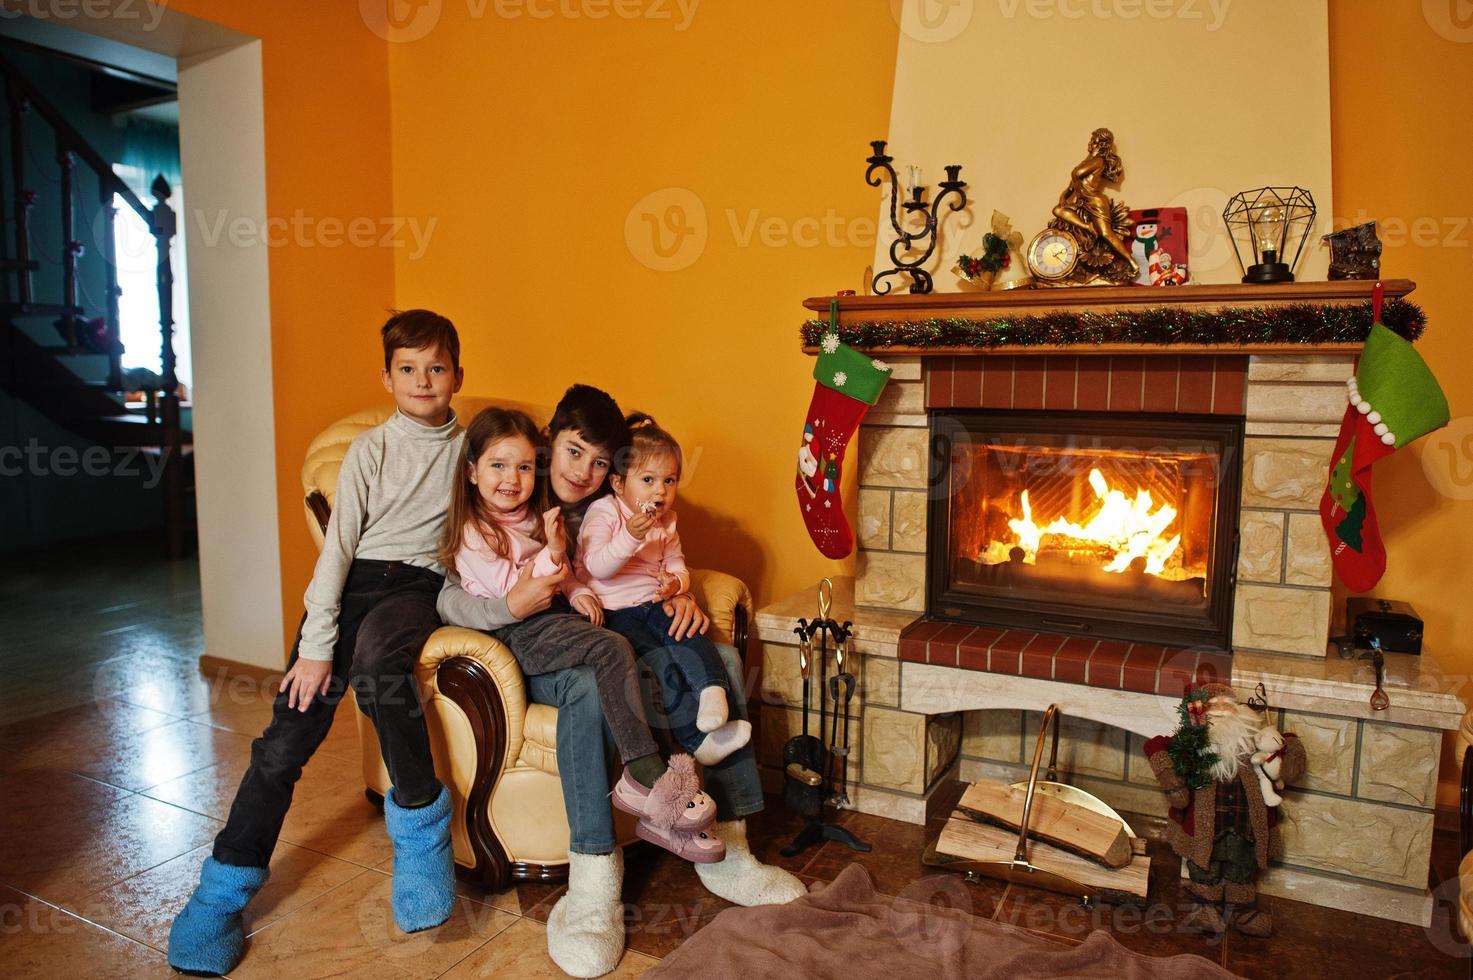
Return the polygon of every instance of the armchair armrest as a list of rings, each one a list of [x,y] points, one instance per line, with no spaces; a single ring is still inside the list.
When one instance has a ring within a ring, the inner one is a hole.
[[[459,709],[469,727],[474,758],[453,760],[451,767],[469,769],[468,786],[463,786],[465,829],[474,860],[472,875],[490,887],[505,887],[512,865],[490,821],[490,801],[504,772],[513,766],[522,749],[527,706],[525,682],[519,665],[506,646],[484,632],[454,627],[441,627],[427,640],[416,666],[416,679],[428,702],[438,698],[448,699]]]
[[[499,752],[490,752],[492,745],[482,740],[483,749],[497,771],[514,763],[520,752],[527,707],[525,681],[519,664],[506,646],[486,633],[458,627],[442,627],[434,632],[423,648],[415,671],[421,688],[431,695],[440,694],[455,702],[470,715],[482,709],[480,702],[493,701],[498,703],[484,706],[500,712],[499,726],[503,731]]]
[[[736,647],[745,660],[749,624],[752,608],[751,594],[745,584],[734,576],[710,569],[691,569],[691,594],[712,619],[709,635],[713,642],[728,644]]]

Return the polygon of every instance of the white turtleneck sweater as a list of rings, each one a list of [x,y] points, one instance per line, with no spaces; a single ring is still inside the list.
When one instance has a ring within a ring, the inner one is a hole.
[[[463,456],[463,431],[453,413],[444,426],[426,427],[397,411],[391,418],[352,440],[339,472],[334,505],[322,549],[304,599],[307,613],[298,649],[301,659],[331,661],[338,634],[338,620],[343,590],[353,559],[397,561],[444,573],[435,556],[445,524],[451,489]]]

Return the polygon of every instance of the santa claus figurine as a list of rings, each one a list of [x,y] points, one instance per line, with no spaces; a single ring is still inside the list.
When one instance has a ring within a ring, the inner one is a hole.
[[[1275,746],[1272,785],[1293,784],[1306,770],[1305,748],[1293,734],[1279,735],[1255,707],[1239,703],[1232,687],[1212,683],[1188,692],[1180,704],[1181,724],[1174,734],[1148,739],[1143,749],[1169,804],[1167,840],[1185,863],[1189,878],[1182,886],[1197,902],[1183,923],[1191,930],[1221,934],[1229,926],[1247,936],[1267,937],[1272,931],[1271,915],[1256,907],[1256,877],[1282,849],[1277,796],[1272,804],[1266,801],[1260,772],[1263,746]]]

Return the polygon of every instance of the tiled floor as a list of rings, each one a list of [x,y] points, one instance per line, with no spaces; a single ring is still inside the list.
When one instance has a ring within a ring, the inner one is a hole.
[[[171,975],[162,953],[171,917],[186,898],[231,801],[253,737],[267,720],[270,695],[243,678],[203,677],[196,662],[203,649],[196,566],[152,560],[150,544],[61,549],[45,560],[11,559],[0,573],[0,943],[0,973],[7,977],[142,977]],[[354,718],[346,709],[304,777],[273,863],[271,881],[248,909],[249,953],[234,976],[560,977],[546,956],[543,924],[562,887],[526,884],[492,896],[466,885],[452,921],[429,933],[406,936],[393,927],[389,909],[388,846],[380,815],[360,793]],[[1452,942],[1444,905],[1433,928],[1425,930],[1287,901],[1266,901],[1278,920],[1273,940],[1209,939],[1178,931],[1171,918],[1181,902],[1175,865],[1166,849],[1154,844],[1152,903],[1146,910],[1088,910],[1042,891],[929,873],[917,857],[936,830],[846,812],[843,823],[876,847],[862,856],[831,843],[789,860],[776,854],[799,825],[775,806],[751,824],[758,856],[789,868],[811,884],[831,880],[853,860],[867,868],[883,892],[969,905],[971,912],[1078,943],[1094,928],[1106,928],[1127,947],[1150,955],[1201,954],[1246,977],[1466,977],[1466,950]],[[630,946],[616,976],[637,976],[728,906],[703,889],[687,864],[643,846],[630,851],[625,889]],[[1434,852],[1433,884],[1452,875],[1458,857],[1451,837],[1439,837]]]

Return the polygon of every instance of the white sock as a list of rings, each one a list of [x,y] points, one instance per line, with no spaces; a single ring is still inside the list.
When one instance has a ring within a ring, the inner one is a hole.
[[[752,731],[752,725],[744,720],[733,720],[708,733],[705,738],[692,754],[697,762],[704,766],[712,765],[721,761],[749,743]]]
[[[752,855],[747,840],[745,819],[716,823],[712,829],[727,846],[725,858],[721,862],[693,865],[704,886],[715,895],[742,906],[784,904],[807,893],[801,880],[781,868],[761,863]]]
[[[696,726],[701,732],[712,733],[728,722],[729,715],[726,691],[718,686],[711,686],[700,691]]]
[[[608,855],[570,854],[568,890],[553,908],[547,924],[548,955],[561,970],[570,976],[588,978],[601,976],[614,970],[622,957],[625,943],[624,912],[620,899],[623,875],[622,851],[617,849]]]

